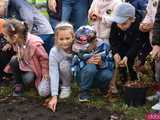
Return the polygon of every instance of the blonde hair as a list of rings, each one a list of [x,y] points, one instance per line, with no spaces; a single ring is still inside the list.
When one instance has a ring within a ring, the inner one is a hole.
[[[70,31],[71,35],[72,33],[73,39],[75,35],[74,34],[74,30],[73,25],[67,22],[61,22],[58,24],[57,25],[55,28],[55,44],[58,45],[58,32],[61,31],[66,30]]]

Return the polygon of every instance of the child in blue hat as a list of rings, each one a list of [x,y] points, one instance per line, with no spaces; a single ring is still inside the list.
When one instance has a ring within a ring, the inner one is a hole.
[[[76,40],[74,44],[73,45],[73,50],[75,53],[75,54],[72,61],[72,70],[74,74],[79,86],[80,86],[80,90],[79,101],[81,102],[88,101],[91,97],[90,93],[93,86],[94,85],[99,88],[102,93],[105,93],[107,89],[107,87],[109,83],[112,78],[113,70],[114,63],[113,62],[112,56],[110,53],[109,49],[110,49],[108,44],[101,40],[97,40],[96,37],[96,33],[94,29],[90,26],[81,26],[76,32],[75,34]]]

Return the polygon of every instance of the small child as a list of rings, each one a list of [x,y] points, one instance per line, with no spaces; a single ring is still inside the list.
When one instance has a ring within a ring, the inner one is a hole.
[[[97,39],[100,39],[105,41],[109,43],[107,44],[111,44],[109,42],[110,30],[112,22],[110,19],[111,15],[113,14],[113,10],[115,9],[117,5],[121,4],[123,2],[120,0],[94,0],[91,5],[90,9],[89,10],[89,17],[93,24],[93,26],[96,31]],[[114,85],[114,80],[112,80],[111,84],[110,82],[109,91],[112,93],[117,93],[118,90],[117,89],[115,83]]]
[[[113,68],[113,61],[112,56],[109,51],[109,45],[102,40],[98,40],[96,37],[96,31],[90,26],[82,26],[77,30],[75,34],[76,38],[76,41],[73,46],[73,50],[76,54],[74,57],[72,67],[72,71],[76,72],[75,77],[80,87],[80,92],[79,101],[82,102],[87,101],[91,98],[90,93],[91,88],[95,85],[97,85],[94,87],[98,87],[103,94],[106,94],[106,92],[108,84],[112,78]]]
[[[115,62],[118,67],[122,68],[123,77],[125,82],[127,79],[127,73],[125,68],[128,67],[129,71],[129,74],[131,78],[131,80],[135,80],[137,79],[137,75],[135,71],[133,69],[133,65],[136,57],[138,56],[141,63],[140,65],[143,65],[145,58],[149,53],[151,50],[151,46],[149,40],[149,33],[144,33],[139,30],[139,24],[141,20],[139,18],[135,18],[135,7],[128,3],[123,3],[119,5],[118,5],[115,10],[113,14],[112,20],[113,22],[111,28],[110,38],[111,48],[113,52]]]
[[[71,71],[70,67],[72,59],[72,45],[74,41],[74,30],[72,25],[68,23],[64,22],[60,22],[55,28],[55,44],[53,48],[51,50],[49,57],[49,71],[51,87],[51,98],[47,104],[48,107],[53,111],[55,111],[57,102],[57,95],[58,97],[58,94],[61,99],[67,98],[70,96],[71,92],[71,85],[70,85],[72,78]],[[60,86],[60,96],[59,94],[59,85]]]
[[[43,41],[38,37],[34,35],[28,33],[28,27],[26,23],[15,19],[8,19],[10,20],[6,20],[4,27],[4,35],[7,41],[13,46],[14,50],[16,53],[16,55],[12,57],[10,62],[8,66],[5,69],[6,72],[12,72],[16,80],[15,87],[13,94],[13,96],[21,96],[24,89],[24,85],[28,85],[34,81],[35,81],[36,88],[38,89],[39,84],[44,80],[48,80],[49,79],[48,67],[48,56],[43,46]],[[49,92],[47,87],[49,86],[44,86],[44,88],[46,87],[46,89],[40,90],[38,92],[40,91],[45,94],[38,93],[42,96],[46,96],[50,93]]]

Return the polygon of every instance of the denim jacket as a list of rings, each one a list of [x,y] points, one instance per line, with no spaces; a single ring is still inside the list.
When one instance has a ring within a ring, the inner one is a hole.
[[[76,73],[80,71],[87,63],[85,62],[90,58],[91,58],[93,54],[98,54],[100,55],[102,60],[102,64],[101,65],[97,65],[97,68],[100,69],[108,69],[113,70],[114,66],[114,63],[112,55],[110,49],[109,45],[103,42],[101,43],[100,43],[99,47],[98,45],[96,49],[89,53],[84,51],[80,51],[79,53],[75,53],[75,54],[72,60],[71,70],[72,70],[74,76],[76,76]]]

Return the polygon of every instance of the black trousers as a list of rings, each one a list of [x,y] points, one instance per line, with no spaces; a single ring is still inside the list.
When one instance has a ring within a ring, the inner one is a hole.
[[[9,74],[6,74],[3,70],[5,67],[9,62],[11,58],[14,54],[13,52],[9,51],[6,52],[0,51],[0,79],[1,79],[5,76],[9,76]]]
[[[16,80],[16,84],[28,85],[28,84],[32,83],[35,79],[36,78],[34,73],[31,71],[21,71],[19,67],[19,63],[17,58],[18,57],[14,56],[11,58],[10,65],[13,71],[13,74]]]

